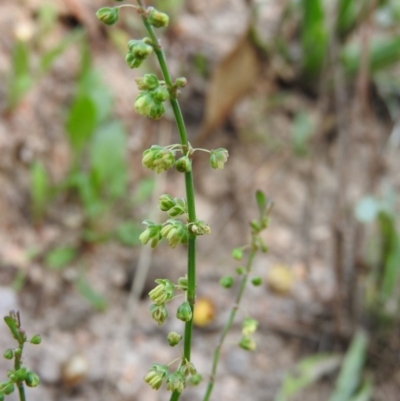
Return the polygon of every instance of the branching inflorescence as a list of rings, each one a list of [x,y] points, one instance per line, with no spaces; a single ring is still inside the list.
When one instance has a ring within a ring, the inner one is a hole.
[[[144,151],[142,161],[143,166],[160,174],[173,168],[185,175],[186,198],[175,198],[168,194],[161,195],[158,207],[169,216],[162,224],[145,219],[146,228],[139,237],[143,245],[148,244],[154,249],[164,238],[170,247],[174,248],[181,244],[187,245],[187,274],[174,283],[167,279],[156,279],[157,286],[149,293],[152,304],[150,308],[151,317],[161,326],[169,316],[167,305],[175,296],[175,291],[184,291],[184,300],[176,310],[176,318],[185,323],[184,335],[171,331],[166,338],[170,346],[175,346],[183,340],[183,352],[179,358],[168,365],[154,362],[143,379],[156,391],[165,383],[167,390],[172,392],[170,401],[176,401],[188,383],[195,385],[200,382],[201,378],[191,360],[192,335],[196,282],[196,237],[211,233],[210,225],[196,217],[192,164],[194,153],[200,151],[209,153],[210,166],[214,169],[223,169],[228,157],[228,151],[223,148],[211,150],[193,148],[188,141],[185,125],[178,100],[179,92],[188,83],[182,76],[173,81],[168,69],[164,52],[155,34],[155,28],[162,28],[168,26],[169,16],[151,7],[145,7],[142,1],[138,0],[136,4],[124,4],[100,9],[97,13],[98,19],[107,25],[113,25],[118,21],[120,9],[125,6],[134,9],[141,17],[147,32],[147,38],[129,40],[127,47],[126,64],[131,68],[138,68],[145,59],[154,53],[159,63],[162,79],[151,72],[135,80],[140,92],[134,103],[134,108],[140,115],[157,120],[161,118],[165,111],[165,102],[169,101],[174,115],[181,143],[166,146],[154,145]],[[248,247],[238,248],[233,253],[234,259],[241,259],[244,249],[249,249],[249,259],[246,267],[237,269],[237,274],[242,277],[237,298],[214,355],[212,370],[204,400],[208,400],[212,390],[221,347],[227,333],[232,325],[251,271],[253,259],[258,250],[267,251],[259,234],[266,228],[270,207],[262,193],[258,191],[257,196],[260,212],[260,218],[252,222],[252,240]],[[244,350],[255,350],[255,342],[251,336],[259,323],[248,316],[243,323],[242,337],[238,343]],[[233,277],[224,277],[221,281],[222,286],[228,288],[233,284]],[[260,278],[253,278],[253,285],[260,285]],[[175,361],[179,361],[177,368],[171,371],[171,367]]]

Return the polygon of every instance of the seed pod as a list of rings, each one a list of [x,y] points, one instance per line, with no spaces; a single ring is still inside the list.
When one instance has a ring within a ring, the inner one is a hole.
[[[103,7],[105,8],[101,8],[97,11],[96,16],[100,21],[107,25],[112,25],[116,23],[118,21],[119,17],[119,9],[115,7],[112,8],[108,7]]]

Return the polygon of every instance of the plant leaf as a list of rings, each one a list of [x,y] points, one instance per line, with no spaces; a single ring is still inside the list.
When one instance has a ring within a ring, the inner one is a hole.
[[[75,248],[71,247],[60,247],[52,250],[47,254],[45,260],[45,264],[50,268],[55,270],[59,270],[63,268],[73,260],[77,256],[77,252]]]

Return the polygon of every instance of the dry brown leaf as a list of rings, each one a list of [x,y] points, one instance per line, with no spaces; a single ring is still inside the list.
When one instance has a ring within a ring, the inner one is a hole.
[[[197,144],[203,142],[209,135],[223,124],[237,101],[245,95],[254,85],[258,77],[259,71],[259,62],[257,58],[256,52],[250,41],[247,33],[238,42],[234,49],[222,59],[214,71],[210,81],[206,97],[205,113],[202,126],[197,138]]]

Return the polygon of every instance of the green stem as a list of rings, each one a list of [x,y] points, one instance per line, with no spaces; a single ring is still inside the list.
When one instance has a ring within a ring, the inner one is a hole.
[[[209,401],[214,385],[217,368],[219,361],[221,349],[223,345],[225,338],[232,326],[244,292],[248,279],[250,273],[253,260],[256,254],[256,250],[252,250],[249,255],[246,267],[246,271],[242,278],[237,296],[236,297],[235,303],[231,310],[229,317],[225,325],[214,353],[211,373],[205,395],[202,401]]]
[[[14,362],[14,370],[17,371],[21,368],[22,364],[22,360],[21,357],[24,345],[24,343],[23,342],[19,342],[19,347],[21,350],[21,354],[19,355],[15,355]],[[24,381],[18,381],[16,382],[17,386],[19,395],[19,400],[22,401],[26,401],[24,385]]]
[[[196,276],[196,236],[189,231],[187,272],[188,282],[187,298],[193,313],[195,300]],[[154,50],[160,66],[164,80],[168,87],[172,87],[172,80],[167,65],[165,56],[156,36],[153,28],[148,21],[146,15],[142,15],[143,22],[150,37],[155,45]],[[196,221],[194,186],[192,172],[187,172],[185,175],[186,197],[188,209],[188,224],[192,223]],[[176,122],[179,134],[181,145],[188,146],[188,141],[186,129],[179,103],[176,98],[171,98],[170,102]],[[185,323],[184,344],[184,357],[190,362],[193,325],[192,321]],[[173,392],[170,401],[177,401],[181,394],[177,392]],[[138,5],[143,7],[142,0],[137,0]]]

